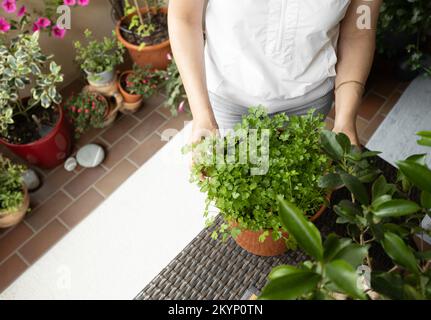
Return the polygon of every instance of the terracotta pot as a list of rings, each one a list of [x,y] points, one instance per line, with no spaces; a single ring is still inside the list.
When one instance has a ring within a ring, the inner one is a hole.
[[[273,240],[272,235],[273,230],[269,230],[269,236],[267,236],[264,242],[260,242],[259,238],[265,231],[261,231],[257,232],[248,230],[243,230],[235,239],[236,243],[245,250],[255,255],[262,256],[278,256],[283,254],[287,251],[287,247],[284,239],[283,238],[276,241]],[[327,208],[324,204],[318,212],[309,219],[312,222],[319,218],[323,214]],[[288,233],[283,232],[283,237],[288,239]]]
[[[168,53],[172,52],[171,51],[169,39],[159,44],[153,45],[148,45],[141,49],[138,46],[128,42],[121,34],[121,24],[126,20],[130,19],[134,14],[130,14],[130,15],[123,17],[117,24],[115,29],[117,37],[122,44],[127,48],[130,55],[133,61],[139,66],[144,67],[150,65],[159,70],[166,69],[170,62],[167,57]],[[167,7],[159,9],[163,12],[167,14]],[[147,13],[147,9],[143,8],[140,10],[143,14]]]
[[[21,222],[27,212],[30,203],[30,199],[27,188],[25,186],[23,187],[24,197],[23,202],[21,206],[15,211],[0,211],[0,228],[8,228],[16,225]]]
[[[124,71],[120,76],[117,82],[117,85],[120,92],[123,97],[125,103],[132,104],[139,102],[137,101],[142,101],[142,95],[132,94],[128,93],[122,85],[122,81],[128,76],[134,72],[131,71]]]
[[[62,107],[58,105],[59,115],[58,122],[48,135],[32,143],[20,145],[16,144],[12,144],[0,138],[0,143],[4,144],[9,149],[14,153],[27,161],[31,164],[39,167],[49,169],[57,166],[64,162],[66,158],[70,155],[72,148],[72,137],[70,124],[66,119]]]

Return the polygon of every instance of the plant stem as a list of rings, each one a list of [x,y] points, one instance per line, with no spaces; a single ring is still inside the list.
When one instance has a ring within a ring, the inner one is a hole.
[[[140,20],[142,26],[143,25],[144,27],[145,23],[139,6],[138,0],[133,0],[137,11],[138,16]],[[150,24],[152,20],[151,15],[150,8],[148,4],[147,0],[144,0],[144,6],[147,12],[146,13]]]
[[[360,235],[360,244],[361,246],[365,245],[366,241],[365,243],[364,236],[364,232],[365,231],[361,230]],[[367,252],[366,258],[366,262],[368,266],[368,268],[369,266],[371,270],[372,269],[371,260],[369,255]]]

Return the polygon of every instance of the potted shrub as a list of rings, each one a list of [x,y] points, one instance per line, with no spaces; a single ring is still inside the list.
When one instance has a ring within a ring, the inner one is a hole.
[[[160,72],[156,70],[153,70],[149,67],[141,67],[135,64],[133,70],[126,71],[121,74],[118,80],[118,87],[123,97],[124,101],[123,109],[133,112],[139,108],[143,99],[146,99],[152,96],[158,89],[160,82]]]
[[[330,167],[329,158],[319,149],[319,134],[323,126],[320,116],[316,116],[311,113],[305,116],[295,116],[289,117],[284,114],[280,114],[270,117],[264,108],[250,108],[250,112],[235,129],[224,137],[210,136],[193,147],[194,161],[192,168],[192,181],[196,182],[202,191],[207,194],[207,207],[204,215],[211,221],[209,206],[213,204],[218,208],[225,222],[212,236],[216,239],[221,235],[224,240],[230,234],[241,247],[255,254],[264,256],[279,255],[287,250],[285,240],[289,240],[286,229],[282,226],[276,201],[278,195],[297,204],[310,220],[315,220],[323,213],[327,202],[327,195],[325,190],[318,187],[319,177]]]
[[[87,41],[86,45],[81,44],[78,40],[74,44],[76,51],[76,60],[80,65],[81,69],[87,74],[87,79],[90,85],[97,87],[104,86],[111,84],[115,81],[115,67],[123,62],[124,47],[115,39],[115,35],[112,37],[104,37],[102,41],[94,39],[91,31],[87,29],[84,33]]]
[[[166,107],[170,110],[172,115],[177,117],[178,113],[186,112],[190,112],[190,109],[186,92],[178,69],[174,59],[172,58],[171,54],[168,54],[168,60],[171,61],[167,69],[162,77],[163,81],[163,86],[165,89],[166,94],[168,98],[165,104]]]
[[[60,67],[53,61],[51,56],[47,56],[43,54],[39,45],[39,32],[33,33],[23,32],[9,42],[0,43],[0,142],[5,145],[15,153],[32,164],[46,168],[50,168],[62,163],[71,151],[71,137],[69,127],[64,118],[63,111],[59,104],[61,103],[61,96],[58,92],[56,86],[64,80]],[[22,97],[26,89],[30,89],[30,97]]]
[[[273,270],[269,277],[270,281],[263,291],[261,298],[266,299],[425,299],[431,299],[431,291],[430,252],[418,252],[409,246],[412,236],[419,231],[430,234],[430,230],[423,230],[418,222],[431,212],[431,172],[422,162],[424,155],[418,155],[397,163],[400,169],[400,185],[388,183],[383,175],[370,173],[370,166],[366,163],[361,173],[362,164],[369,158],[376,156],[375,152],[363,152],[352,148],[346,136],[325,131],[322,137],[322,146],[335,163],[335,171],[321,179],[321,184],[332,187],[344,185],[350,193],[351,198],[342,201],[334,207],[338,223],[346,226],[344,234],[350,237],[342,239],[332,233],[322,245],[322,238],[316,227],[306,220],[301,211],[293,204],[279,199],[282,221],[289,233],[293,234],[299,246],[313,259],[297,266],[281,266]],[[391,263],[383,271],[379,269],[375,260],[371,253],[371,249],[381,249]],[[431,145],[430,132],[424,132],[420,143]],[[420,195],[418,200],[410,190],[410,186],[417,186]],[[365,275],[358,274],[358,270],[366,271]]]
[[[23,181],[22,174],[26,171],[23,166],[14,164],[8,159],[4,157],[0,153],[0,228],[9,228],[19,223],[24,217],[28,210],[30,201],[28,191]]]
[[[72,96],[66,103],[65,107],[69,118],[74,126],[76,139],[80,138],[82,134],[93,128],[103,128],[113,123],[117,114],[118,108],[118,104],[114,97],[105,96],[95,91],[89,90],[87,87],[84,91],[77,95]]]
[[[170,50],[170,44],[167,25],[167,7],[165,7],[164,1],[158,0],[149,1],[145,0],[141,2],[143,7],[140,6],[138,0],[133,0],[131,5],[129,1],[125,1],[125,16],[118,21],[116,28],[116,34],[119,40],[128,50],[134,62],[142,67],[149,65],[157,69],[166,69],[169,62],[166,57]]]

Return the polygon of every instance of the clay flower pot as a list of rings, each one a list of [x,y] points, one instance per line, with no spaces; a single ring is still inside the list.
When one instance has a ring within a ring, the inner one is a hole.
[[[16,225],[22,221],[29,208],[30,198],[28,192],[27,187],[23,186],[23,190],[24,196],[23,202],[19,208],[17,210],[13,211],[0,211],[0,228],[8,228]]]
[[[122,83],[126,79],[128,75],[132,74],[133,71],[129,70],[131,71],[126,71],[121,74],[118,79],[117,83],[118,89],[120,92],[123,98],[123,105],[120,111],[127,114],[136,112],[141,106],[143,101],[143,99],[142,95],[132,94],[128,92],[127,91],[124,87]]]
[[[63,163],[70,154],[72,149],[73,142],[70,125],[66,119],[62,107],[57,106],[59,114],[57,123],[50,133],[38,140],[31,143],[20,145],[16,144],[12,144],[0,138],[0,142],[17,155],[27,161],[31,164],[39,167],[49,169],[57,166]]]
[[[162,70],[166,69],[170,62],[167,58],[167,54],[171,52],[170,43],[169,39],[161,43],[154,45],[149,45],[142,48],[129,42],[122,36],[121,31],[121,26],[123,22],[129,20],[134,15],[133,13],[129,15],[122,18],[117,24],[115,29],[118,40],[127,48],[130,55],[133,61],[139,66],[144,67],[150,65],[157,69]],[[163,13],[167,14],[168,9],[166,7],[160,9]],[[141,11],[145,15],[147,12],[146,8],[142,8]]]
[[[283,238],[276,241],[273,240],[272,235],[273,230],[269,230],[269,236],[267,236],[264,242],[260,242],[259,238],[264,232],[264,230],[256,232],[248,230],[244,230],[234,239],[239,246],[250,253],[260,256],[278,256],[283,254],[287,251],[287,247],[284,239]],[[319,218],[327,209],[326,205],[322,205],[319,211],[308,220],[312,221],[312,222]],[[283,237],[288,238],[288,233],[283,232]],[[235,223],[231,226],[238,226]]]

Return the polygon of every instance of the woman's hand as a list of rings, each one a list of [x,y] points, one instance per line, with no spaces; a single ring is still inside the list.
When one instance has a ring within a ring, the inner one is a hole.
[[[356,146],[360,146],[360,143],[356,127],[357,126],[353,123],[349,124],[347,124],[343,126],[334,126],[333,131],[336,133],[342,133],[346,134],[349,138],[352,144]]]
[[[194,119],[192,125],[192,132],[190,138],[190,144],[194,144],[199,142],[205,137],[217,134],[218,127],[216,121],[212,119],[208,118],[203,118],[205,119]]]

